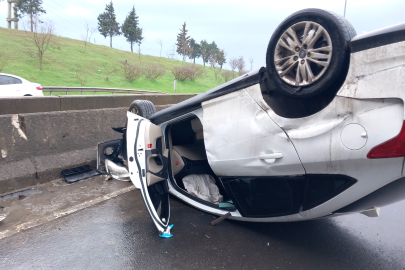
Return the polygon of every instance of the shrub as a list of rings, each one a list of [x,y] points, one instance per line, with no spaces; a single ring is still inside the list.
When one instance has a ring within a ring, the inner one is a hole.
[[[243,70],[239,70],[238,72],[239,76],[241,76],[247,73],[248,73],[248,71],[241,69]]]
[[[225,70],[221,73],[221,75],[224,79],[226,83],[227,82],[231,80],[234,76],[234,72],[233,71]]]
[[[171,71],[173,74],[176,80],[183,81],[187,80],[188,79],[193,81],[204,76],[205,75],[205,71],[203,67],[193,64],[193,65],[173,67]]]
[[[124,78],[129,80],[131,82],[139,78],[143,75],[143,70],[141,67],[134,64],[131,64],[125,61],[126,62],[122,61],[124,62],[121,62],[121,66],[123,73]]]
[[[189,79],[193,81],[199,78],[201,78],[205,76],[205,69],[201,66],[193,64],[194,65],[187,66],[191,69],[190,72]]]
[[[117,70],[116,68],[110,69],[109,69],[106,67],[104,67],[104,73],[106,76],[104,77],[104,81],[109,81],[109,79],[110,75],[116,72]]]
[[[162,66],[156,64],[152,64],[144,67],[144,74],[145,78],[153,80],[157,80],[156,79],[165,75],[166,71]]]
[[[173,67],[171,71],[173,74],[175,79],[179,81],[185,81],[188,77],[189,76],[188,73],[189,71],[187,67],[183,66],[176,66],[178,67]]]

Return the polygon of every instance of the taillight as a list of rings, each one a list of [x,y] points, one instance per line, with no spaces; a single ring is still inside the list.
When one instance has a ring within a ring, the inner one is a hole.
[[[405,122],[404,120],[402,128],[400,132],[397,136],[392,139],[385,142],[375,147],[368,153],[367,158],[371,159],[384,158],[388,158],[401,157],[405,156]]]
[[[37,86],[36,89],[38,90],[42,90],[42,87],[41,86]]]

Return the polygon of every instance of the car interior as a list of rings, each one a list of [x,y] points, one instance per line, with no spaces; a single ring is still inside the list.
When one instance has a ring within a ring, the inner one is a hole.
[[[182,179],[188,175],[195,174],[204,174],[212,176],[214,178],[220,193],[223,197],[224,202],[230,199],[220,181],[210,167],[207,159],[204,142],[203,126],[198,117],[192,117],[172,124],[166,129],[168,133],[166,137],[168,140],[170,152],[170,168],[169,177],[174,187],[182,193],[190,197],[183,183]],[[219,207],[215,204],[198,198],[193,196],[192,198],[200,202],[213,207]]]

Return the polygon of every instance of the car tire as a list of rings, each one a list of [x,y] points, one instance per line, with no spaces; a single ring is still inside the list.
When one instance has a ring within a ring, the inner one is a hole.
[[[156,109],[154,105],[151,101],[145,100],[134,100],[131,104],[128,110],[128,111],[138,115],[144,118],[148,118],[155,113],[156,113]]]
[[[284,95],[300,99],[332,92],[336,93],[341,86],[342,76],[346,77],[350,58],[350,50],[347,43],[356,35],[354,28],[345,18],[332,12],[319,9],[304,9],[293,14],[284,20],[274,32],[268,45],[266,57],[266,64],[269,75],[275,83],[276,92],[277,91]]]

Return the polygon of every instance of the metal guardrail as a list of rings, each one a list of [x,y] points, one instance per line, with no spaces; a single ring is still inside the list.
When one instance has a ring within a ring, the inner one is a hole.
[[[68,95],[68,92],[81,92],[81,95],[83,95],[83,92],[94,92],[94,95],[96,95],[96,92],[111,92],[112,94],[117,93],[141,94],[167,94],[164,92],[153,91],[147,90],[125,89],[114,88],[110,88],[88,87],[66,87],[46,86],[42,86],[42,90],[45,91],[49,91],[51,96],[53,91],[54,92],[66,92],[66,95]]]

